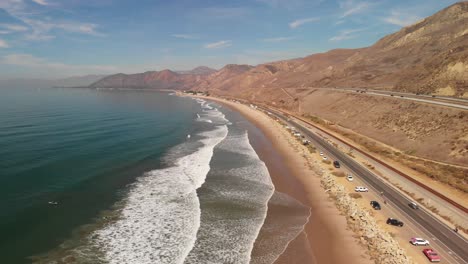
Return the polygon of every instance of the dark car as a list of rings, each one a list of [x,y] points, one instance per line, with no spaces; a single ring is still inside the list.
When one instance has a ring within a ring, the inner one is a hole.
[[[333,164],[335,168],[340,168],[340,164],[339,161],[334,161]]]
[[[388,218],[386,223],[391,225],[398,226],[402,227],[404,225],[403,222],[397,219],[392,218]]]
[[[373,209],[377,210],[381,210],[381,208],[380,204],[376,201],[371,201],[370,204],[373,208]]]

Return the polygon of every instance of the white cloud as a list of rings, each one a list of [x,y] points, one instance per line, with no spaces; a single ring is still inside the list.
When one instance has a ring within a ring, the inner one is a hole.
[[[31,0],[34,2],[40,5],[44,5],[45,6],[49,5],[49,3],[47,1],[43,0]]]
[[[392,10],[389,16],[382,19],[385,21],[385,22],[391,24],[403,27],[413,24],[421,19],[419,16],[405,12],[400,11],[396,10]]]
[[[340,9],[342,9],[343,14],[342,12],[341,18],[343,18],[352,15],[361,13],[367,10],[368,10],[371,5],[369,2],[357,1],[351,0],[347,0],[339,3]]]
[[[193,35],[185,34],[172,34],[171,36],[175,38],[188,39],[186,40],[193,39],[197,39],[198,37]]]
[[[26,32],[25,38],[31,40],[48,40],[54,38],[54,36],[50,34],[52,30],[58,30],[96,36],[104,36],[104,34],[97,31],[98,25],[91,23],[85,23],[70,21],[54,21],[49,19],[45,20],[37,17],[37,13],[32,5],[27,5],[25,1],[21,0],[0,0],[0,8],[7,12],[9,15],[27,25],[29,28],[25,27],[25,26],[6,24],[13,27],[8,31]],[[50,4],[50,2],[42,0],[36,0],[35,2],[42,5]]]
[[[288,41],[294,39],[294,37],[277,37],[275,38],[268,38],[262,39],[262,41],[267,42],[281,42]]]
[[[9,46],[7,42],[1,39],[0,40],[0,48],[9,48]]]
[[[290,23],[289,22],[289,27],[294,29],[307,23],[319,21],[321,19],[314,17],[310,17],[312,18],[308,18],[300,19],[296,20]]]
[[[232,41],[230,40],[222,40],[217,42],[205,44],[204,47],[208,49],[214,49],[228,47],[232,45]]]
[[[358,36],[358,35],[354,33],[360,32],[366,30],[364,29],[354,29],[350,30],[346,30],[340,31],[341,32],[337,35],[328,40],[336,42],[349,39],[352,39]]]
[[[81,72],[85,71],[92,72],[105,72],[109,73],[118,71],[116,67],[107,65],[80,65],[66,64],[58,62],[53,62],[43,58],[36,57],[32,55],[28,54],[9,54],[0,59],[0,63],[3,64],[19,66],[31,68],[35,68],[46,69],[67,71],[74,72]]]
[[[2,28],[6,30],[4,31],[13,32],[22,32],[30,30],[28,29],[29,28],[22,25],[14,24],[0,24],[0,28]]]
[[[49,40],[55,37],[49,33],[54,30],[62,30],[66,32],[78,33],[88,35],[102,37],[106,35],[97,31],[98,25],[89,23],[69,22],[51,22],[32,19],[27,19],[27,18],[23,21],[32,27],[32,32],[26,35],[26,38],[32,40]]]

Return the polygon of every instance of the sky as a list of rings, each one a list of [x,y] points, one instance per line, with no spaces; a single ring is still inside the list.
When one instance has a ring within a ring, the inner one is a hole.
[[[50,79],[91,74],[132,73],[163,69],[186,70],[202,65],[218,69],[230,63],[254,65],[273,61],[300,57],[337,48],[354,48],[372,45],[379,39],[459,1],[453,0],[280,0],[44,0],[0,0],[0,79],[25,78],[43,78]]]

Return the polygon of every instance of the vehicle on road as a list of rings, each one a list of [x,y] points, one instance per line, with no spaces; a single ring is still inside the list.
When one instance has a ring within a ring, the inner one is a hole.
[[[407,205],[410,205],[408,206],[416,210],[417,209],[419,209],[419,207],[415,202],[411,202]]]
[[[426,240],[422,238],[414,238],[414,237],[410,239],[410,243],[413,245],[418,246],[422,245],[424,246],[428,246],[430,244],[429,241]]]
[[[373,208],[373,209],[377,210],[381,210],[381,208],[380,204],[376,201],[371,201],[370,204]]]
[[[347,180],[349,181],[353,181],[353,176],[350,174],[347,175]]]
[[[427,248],[423,250],[424,255],[428,258],[430,262],[440,262],[441,260],[441,259],[437,252],[436,253],[433,249]]]
[[[368,192],[368,188],[362,186],[359,186],[355,187],[355,192]]]
[[[388,218],[386,222],[386,223],[391,225],[398,226],[402,227],[404,224],[403,222],[397,219],[393,218]]]
[[[340,164],[339,161],[334,161],[333,164],[335,168],[340,168]]]

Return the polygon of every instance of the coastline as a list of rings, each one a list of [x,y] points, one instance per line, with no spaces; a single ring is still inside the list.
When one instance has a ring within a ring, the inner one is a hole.
[[[353,232],[347,228],[346,219],[338,210],[321,185],[319,176],[307,163],[303,156],[291,143],[291,139],[280,125],[262,113],[245,105],[213,97],[200,97],[220,103],[238,112],[263,132],[266,137],[272,142],[274,149],[280,156],[291,177],[287,175],[276,173],[273,161],[268,159],[268,151],[257,150],[259,155],[266,164],[270,172],[273,183],[276,189],[293,197],[311,208],[311,215],[304,231],[291,242],[275,263],[372,263],[366,255],[365,249],[358,244]],[[292,252],[309,252],[309,261],[304,262],[304,254],[296,254]]]

